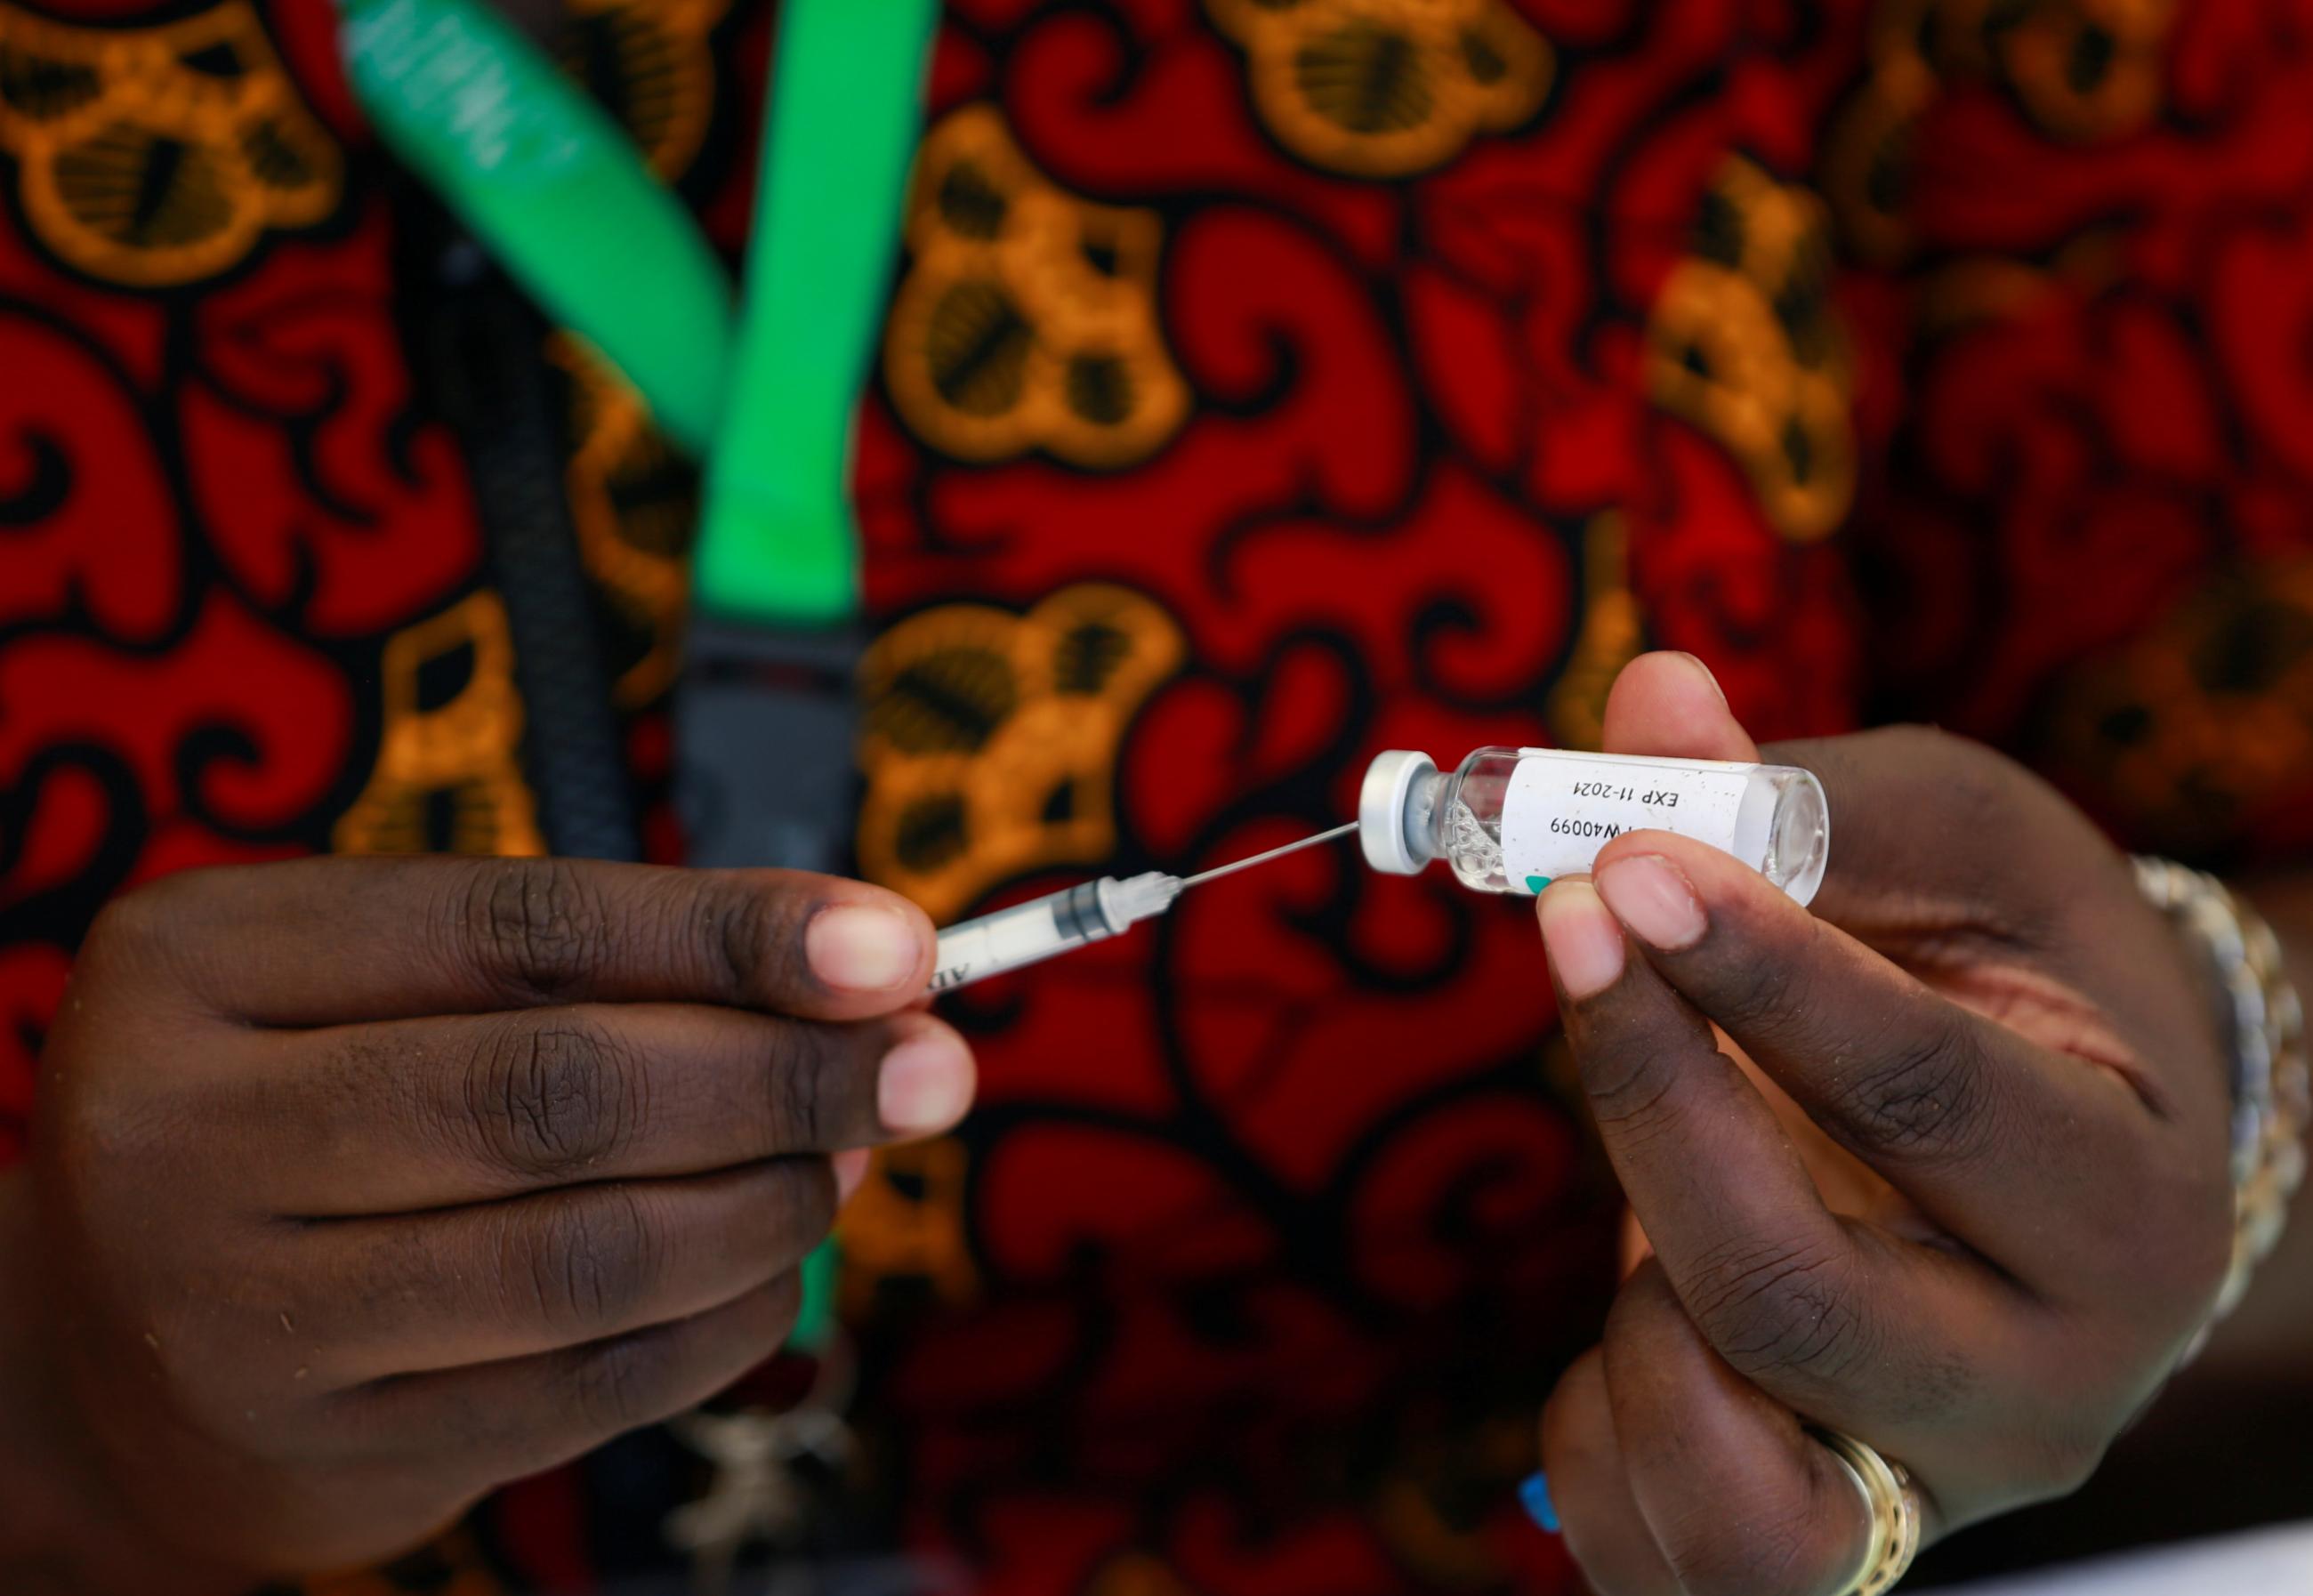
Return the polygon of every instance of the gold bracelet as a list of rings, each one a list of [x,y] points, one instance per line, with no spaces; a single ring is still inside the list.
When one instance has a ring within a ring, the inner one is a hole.
[[[1907,1471],[1863,1442],[1828,1429],[1812,1426],[1808,1433],[1830,1451],[1856,1486],[1861,1496],[1869,1523],[1869,1539],[1857,1574],[1844,1589],[1842,1596],[1881,1596],[1896,1583],[1908,1570],[1920,1548],[1921,1515],[1918,1495]]]
[[[2313,1114],[2313,1071],[2309,1071],[2302,1006],[2286,974],[2281,946],[2266,922],[2212,877],[2165,860],[2140,857],[2133,861],[2140,887],[2203,951],[2229,1007],[2232,1087],[2232,1175],[2236,1202],[2232,1253],[2228,1273],[2209,1318],[2185,1354],[2187,1361],[2200,1350],[2213,1326],[2238,1304],[2256,1267],[2275,1248],[2286,1223],[2290,1201],[2302,1182],[2307,1168],[2302,1139]]]

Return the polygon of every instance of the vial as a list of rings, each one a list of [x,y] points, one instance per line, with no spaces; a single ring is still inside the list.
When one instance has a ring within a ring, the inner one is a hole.
[[[1828,815],[1823,788],[1811,772],[1787,766],[1490,746],[1473,751],[1451,774],[1440,772],[1428,754],[1408,750],[1385,750],[1371,763],[1361,788],[1359,816],[1360,842],[1368,863],[1378,871],[1412,876],[1442,857],[1464,886],[1485,892],[1537,895],[1557,876],[1589,870],[1605,843],[1630,830],[1659,829],[1707,843],[1743,860],[1801,905],[1812,900],[1827,863]]]

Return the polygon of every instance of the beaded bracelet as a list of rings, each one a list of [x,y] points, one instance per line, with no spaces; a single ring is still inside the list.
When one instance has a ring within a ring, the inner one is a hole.
[[[2230,1010],[2230,1057],[2233,1098],[2231,1171],[2235,1193],[2235,1225],[2230,1265],[2210,1318],[2185,1356],[2196,1355],[2213,1327],[2239,1302],[2256,1267],[2274,1248],[2286,1223],[2289,1204],[2305,1175],[2304,1133],[2313,1116],[2313,1073],[2309,1072],[2302,1007],[2286,974],[2282,948],[2267,923],[2214,877],[2167,860],[2138,856],[2133,862],[2140,888],[2205,953]]]

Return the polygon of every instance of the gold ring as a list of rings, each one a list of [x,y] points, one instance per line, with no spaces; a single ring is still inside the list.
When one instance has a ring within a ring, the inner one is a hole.
[[[1908,1471],[1866,1443],[1836,1432],[1811,1427],[1809,1433],[1830,1451],[1859,1488],[1869,1522],[1869,1537],[1857,1574],[1844,1589],[1843,1596],[1882,1596],[1904,1575],[1919,1549],[1921,1518],[1919,1499]]]

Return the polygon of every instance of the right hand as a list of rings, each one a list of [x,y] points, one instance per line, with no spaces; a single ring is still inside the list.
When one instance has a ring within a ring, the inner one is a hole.
[[[488,1490],[708,1398],[778,1347],[798,1306],[797,1265],[830,1228],[844,1151],[945,1131],[963,1114],[973,1089],[971,1054],[956,1033],[917,1007],[933,965],[930,923],[904,899],[858,883],[783,871],[695,872],[572,860],[328,860],[180,875],[116,902],[91,930],[43,1056],[43,1088],[28,1162],[0,1183],[0,1305],[13,1319],[14,1406],[45,1408],[40,1498],[0,1505],[0,1543],[41,1544],[69,1587],[190,1590],[363,1564],[418,1542]]]

